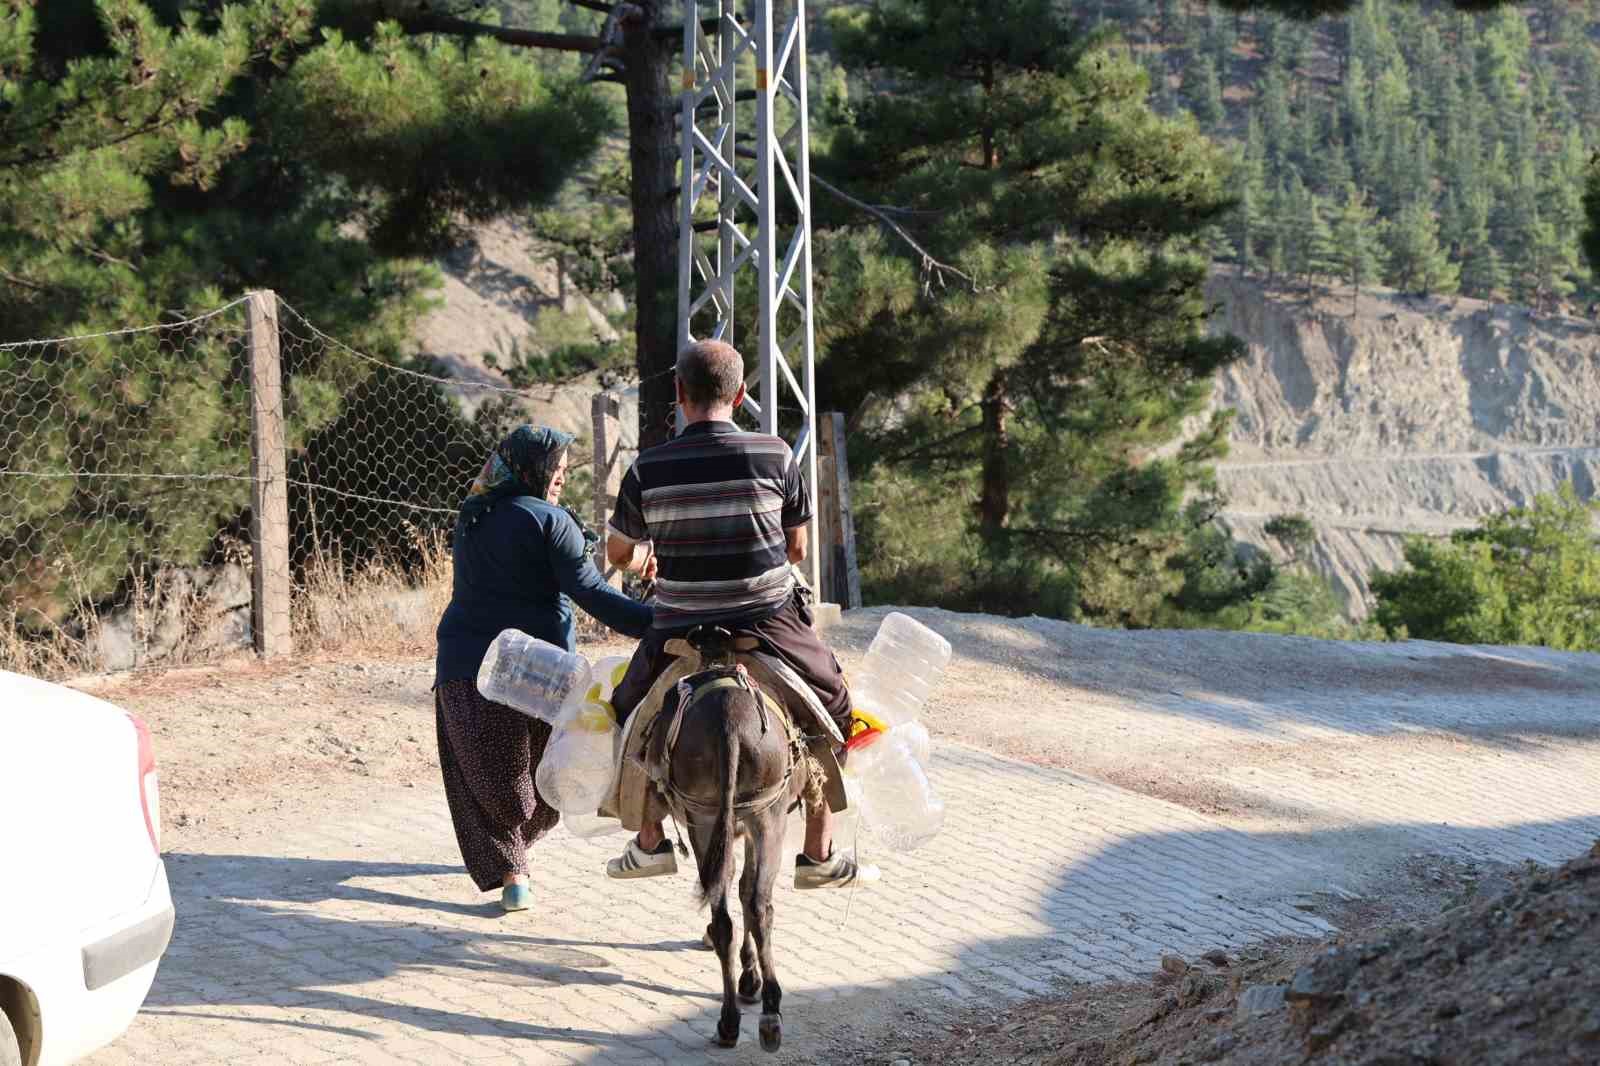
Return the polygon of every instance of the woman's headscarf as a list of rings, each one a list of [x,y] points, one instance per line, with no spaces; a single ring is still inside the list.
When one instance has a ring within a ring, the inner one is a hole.
[[[456,525],[456,537],[463,537],[494,504],[503,499],[526,495],[546,500],[551,481],[563,455],[574,439],[572,435],[551,428],[522,425],[502,440],[490,455],[461,505]]]

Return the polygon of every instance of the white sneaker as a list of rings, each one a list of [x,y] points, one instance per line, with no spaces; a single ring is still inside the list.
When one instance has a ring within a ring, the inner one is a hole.
[[[678,868],[672,844],[665,840],[652,851],[644,850],[638,842],[638,837],[630,839],[622,855],[607,862],[607,875],[614,879],[635,879],[675,874]]]
[[[870,883],[880,879],[881,871],[874,865],[859,865],[851,853],[834,851],[826,861],[818,862],[801,853],[796,858],[794,886],[797,890],[844,887],[857,882]]]

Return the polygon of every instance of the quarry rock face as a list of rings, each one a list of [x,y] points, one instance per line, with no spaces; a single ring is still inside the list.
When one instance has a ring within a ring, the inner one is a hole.
[[[1594,498],[1600,474],[1600,323],[1470,299],[1407,296],[1383,290],[1362,294],[1352,317],[1350,291],[1342,287],[1307,300],[1302,287],[1280,288],[1218,269],[1207,294],[1220,307],[1213,324],[1247,341],[1247,357],[1220,374],[1213,404],[1235,410],[1231,455],[1217,470],[1228,504],[1223,517],[1237,538],[1283,557],[1262,527],[1274,515],[1300,513],[1314,521],[1318,536],[1309,562],[1331,579],[1353,616],[1363,617],[1370,607],[1368,577],[1375,568],[1398,568],[1405,534],[1445,534],[1573,482],[1581,498]]]

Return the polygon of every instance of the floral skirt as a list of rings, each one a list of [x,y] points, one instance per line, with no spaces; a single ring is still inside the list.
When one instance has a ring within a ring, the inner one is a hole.
[[[559,823],[559,812],[540,798],[533,778],[551,734],[551,726],[481,697],[473,680],[456,680],[439,685],[435,692],[439,758],[448,805],[463,860],[471,878],[482,892],[500,888],[507,873],[528,874],[527,848]]]

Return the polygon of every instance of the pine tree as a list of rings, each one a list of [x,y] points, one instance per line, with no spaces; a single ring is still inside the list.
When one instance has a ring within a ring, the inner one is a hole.
[[[1586,225],[1583,237],[1583,247],[1591,268],[1596,275],[1600,275],[1600,152],[1590,162],[1583,201],[1585,209]]]
[[[1292,171],[1284,195],[1284,201],[1289,207],[1284,221],[1288,229],[1285,235],[1286,265],[1288,271],[1304,280],[1306,297],[1313,293],[1316,279],[1338,273],[1333,234],[1327,220],[1325,206],[1317,195],[1305,186],[1298,173]]]
[[[859,448],[864,500],[909,476],[945,510],[939,530],[961,529],[960,507],[971,506],[970,540],[949,543],[939,563],[973,603],[1040,602],[1043,587],[1063,589],[1079,609],[1106,614],[1163,592],[1159,579],[1146,594],[1127,584],[1124,563],[1149,576],[1181,546],[1183,493],[1200,484],[1221,440],[1211,428],[1182,444],[1183,461],[1151,465],[1139,461],[1156,441],[1180,442],[1182,420],[1201,410],[1213,369],[1238,355],[1236,342],[1205,335],[1204,259],[1193,251],[1228,208],[1221,155],[1186,121],[1166,121],[1146,110],[1143,72],[1128,54],[1078,37],[1048,0],[1018,0],[979,7],[959,0],[897,0],[831,12],[830,25],[847,65],[875,75],[848,128],[832,131],[825,166],[868,196],[913,210],[927,247],[981,277],[981,291],[920,298],[915,263],[883,261],[881,238],[868,232],[829,233],[828,291],[819,386],[833,402],[856,410],[866,438]],[[925,544],[933,533],[923,509],[908,536]],[[869,394],[902,397],[893,407],[865,402]]]
[[[1271,67],[1262,79],[1259,100],[1259,110],[1269,166],[1275,169],[1285,164],[1293,150],[1293,121],[1289,102],[1290,88],[1287,76],[1279,68]]]
[[[1337,264],[1339,276],[1352,288],[1352,316],[1356,313],[1360,287],[1376,281],[1381,269],[1380,253],[1381,232],[1377,224],[1377,212],[1353,183],[1346,186],[1343,203],[1339,209],[1333,227],[1333,259]]]
[[[1203,54],[1188,66],[1184,81],[1184,91],[1191,109],[1199,121],[1206,127],[1212,127],[1221,123],[1225,116],[1221,85],[1215,63],[1209,54]]]
[[[1570,240],[1563,240],[1552,222],[1537,217],[1528,228],[1516,265],[1517,292],[1520,299],[1538,309],[1548,310],[1556,300],[1570,295],[1576,289],[1571,277],[1579,268],[1578,249]]]
[[[0,108],[0,257],[8,283],[0,286],[0,340],[99,332],[207,310],[250,288],[270,288],[323,329],[366,351],[397,358],[437,276],[411,257],[448,235],[455,221],[532,203],[556,188],[596,144],[603,123],[586,92],[569,92],[498,44],[407,40],[393,24],[366,27],[360,46],[329,29],[317,40],[307,5],[268,0],[179,17],[129,0],[51,8],[52,32],[42,33],[33,6],[12,1],[0,23],[6,105]],[[30,362],[33,407],[0,404],[0,422],[52,410],[44,466],[110,476],[164,468],[170,454],[205,472],[244,469],[248,410],[226,333],[199,330],[179,340],[156,332],[66,346],[53,359]],[[100,492],[73,494],[70,480],[26,497],[0,521],[0,584],[27,583],[46,617],[59,615],[71,575],[19,574],[15,559],[49,559],[42,545],[90,563],[76,578],[91,599],[111,592],[132,567],[195,563],[249,502],[245,484],[224,479],[185,483],[183,506],[170,506],[163,481],[109,476]],[[365,372],[340,349],[296,365],[288,435],[297,445],[335,426],[344,396]],[[0,425],[0,468],[14,467],[11,449],[40,435],[40,425]]]
[[[1386,233],[1390,283],[1396,288],[1423,294],[1448,294],[1456,291],[1460,282],[1460,268],[1451,262],[1445,250],[1439,246],[1437,221],[1424,202],[1419,199],[1406,204]]]
[[[1248,120],[1244,154],[1235,177],[1240,202],[1233,215],[1233,246],[1242,270],[1252,272],[1260,267],[1262,247],[1267,242],[1269,199],[1264,153],[1259,122],[1252,110]]]
[[[1463,288],[1468,294],[1486,299],[1497,299],[1507,287],[1510,275],[1504,258],[1492,239],[1489,221],[1491,213],[1491,198],[1487,190],[1480,188],[1469,193],[1463,205],[1463,221],[1466,235],[1461,253],[1462,279]]]

